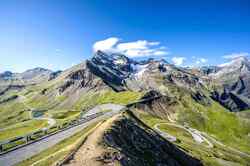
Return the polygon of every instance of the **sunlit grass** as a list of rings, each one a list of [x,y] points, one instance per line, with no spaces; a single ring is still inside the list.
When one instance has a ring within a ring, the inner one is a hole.
[[[222,162],[224,161],[232,164],[236,164],[241,163],[242,165],[246,165],[250,160],[250,158],[248,159],[241,156],[240,157],[238,153],[235,153],[225,147],[219,145],[214,143],[213,142],[214,146],[213,148],[208,148],[206,143],[200,143],[202,144],[197,143],[193,140],[192,136],[184,130],[180,128],[164,124],[162,124],[158,126],[161,130],[161,131],[166,132],[176,137],[178,141],[174,142],[172,142],[191,155],[199,159],[203,162],[204,165],[209,166],[225,166],[216,160],[218,159]],[[159,123],[172,123],[168,121],[160,119],[142,111],[136,111],[135,114],[146,124],[152,128],[154,128],[155,125]]]
[[[126,91],[120,92],[116,92],[109,90],[106,90],[102,91],[89,93],[82,95],[82,96],[75,105],[74,108],[76,110],[80,110],[78,111],[85,109],[96,106],[96,105],[109,103],[126,105],[126,104],[137,101],[138,100],[142,97],[143,93],[138,92]]]
[[[48,125],[46,120],[30,120],[22,123],[18,123],[14,125],[10,126],[6,129],[1,131],[0,134],[0,141],[1,141],[17,137],[18,136],[22,136],[30,133],[36,130],[46,127]]]
[[[180,123],[185,124],[183,123],[188,123],[192,127],[210,134],[214,136],[218,139],[226,144],[236,148],[250,153],[250,140],[248,135],[250,132],[250,123],[245,121],[240,118],[234,113],[228,111],[217,103],[213,101],[211,105],[206,107],[195,102],[189,98],[184,98],[186,103],[182,110],[179,110],[178,118]]]
[[[25,166],[34,164],[35,162],[37,163],[36,166],[45,166],[52,165],[59,161],[65,156],[70,153],[73,149],[79,146],[80,146],[81,142],[85,139],[89,131],[95,127],[98,123],[97,122],[90,125],[89,126],[70,137],[60,142],[52,147],[47,149],[40,153],[32,157],[17,164],[16,166]],[[66,148],[70,146],[72,147],[70,148]]]
[[[14,124],[22,122],[30,119],[29,115],[29,111],[28,113],[27,109],[24,104],[15,100],[16,101],[11,101],[4,104],[0,104],[0,128],[4,128]]]

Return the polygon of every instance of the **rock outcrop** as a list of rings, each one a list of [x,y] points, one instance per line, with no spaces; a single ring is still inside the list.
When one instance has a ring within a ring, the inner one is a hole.
[[[167,166],[180,166],[178,165],[195,166],[202,165],[200,161],[188,155],[184,152],[171,143],[167,141],[160,136],[155,132],[130,115],[129,117],[125,116],[121,117],[113,123],[112,127],[108,131],[104,133],[103,139],[105,145],[114,149],[115,150],[107,155],[104,152],[103,161],[111,163],[115,161],[115,160],[119,161],[120,165],[125,166],[141,166],[139,165],[148,166],[156,165]]]
[[[93,133],[89,135],[87,139],[84,143],[79,149],[65,165],[86,165],[97,166],[110,165],[133,166],[200,166],[203,164],[199,160],[190,156],[186,153],[173,144],[169,142],[163,138],[151,129],[138,119],[130,112],[126,112],[115,116],[107,120],[98,127]]]
[[[103,79],[104,82],[106,83],[116,91],[122,91],[126,89],[125,86],[125,79],[127,79],[133,71],[132,65],[131,67],[132,62],[130,59],[123,55],[118,54],[114,54],[110,55],[100,51],[97,51],[94,56],[91,60],[87,61],[87,65],[91,72]]]
[[[215,90],[215,91],[211,93],[211,97],[230,110],[234,112],[243,110],[248,109],[250,108],[250,76],[245,76],[247,77],[240,77],[238,81],[232,84],[228,85],[224,85],[224,89],[222,90]]]
[[[83,89],[81,88],[90,89],[97,89],[106,86],[104,82],[98,77],[90,71],[90,70],[87,66],[86,62],[84,62],[78,66],[75,67],[70,69],[71,70],[64,72],[62,76],[57,79],[63,79],[63,83],[58,87],[59,93],[63,93],[64,92],[68,89],[70,89],[71,92],[72,90],[72,93],[78,89]]]
[[[204,67],[200,69],[200,72],[211,80],[212,80],[212,86],[216,87],[211,91],[211,97],[216,101],[217,101],[222,105],[228,109],[233,112],[248,109],[250,108],[250,61],[245,57],[236,57],[229,62],[218,66],[208,67]]]
[[[142,110],[154,116],[164,119],[168,119],[170,115],[170,114],[175,113],[175,108],[178,104],[177,100],[173,97],[165,96],[161,95],[159,92],[155,91],[150,91],[141,98],[146,101],[138,103],[137,103],[129,105],[129,108],[133,109]]]

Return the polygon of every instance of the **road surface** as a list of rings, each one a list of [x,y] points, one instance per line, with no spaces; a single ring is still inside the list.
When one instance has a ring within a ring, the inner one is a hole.
[[[173,136],[168,133],[167,134],[164,130],[164,132],[159,129],[159,125],[161,124],[156,124],[154,127],[155,130],[162,136],[168,140],[168,141],[173,142],[177,141],[176,137]]]
[[[166,123],[166,122],[164,123],[159,123],[154,126],[154,127],[156,130],[161,132],[164,133],[164,132],[159,129],[159,125],[164,124],[169,125],[180,128],[185,130],[191,134],[195,142],[199,143],[199,144],[205,141],[208,145],[206,146],[209,148],[213,148],[213,144],[201,134],[201,132],[195,129],[189,128],[181,125],[170,123]],[[171,136],[173,137],[172,139],[175,137]]]
[[[103,104],[105,105],[101,105],[97,106],[90,110],[85,114],[82,116],[86,116],[97,113],[99,111],[107,110],[108,109],[113,110],[109,112],[105,112],[104,115],[98,117],[80,125],[71,128],[58,133],[54,135],[48,137],[41,140],[15,150],[0,156],[0,166],[10,166],[18,163],[35,155],[49,148],[63,140],[70,137],[71,136],[85,128],[90,124],[114,115],[120,112],[124,107],[124,106],[112,104]]]

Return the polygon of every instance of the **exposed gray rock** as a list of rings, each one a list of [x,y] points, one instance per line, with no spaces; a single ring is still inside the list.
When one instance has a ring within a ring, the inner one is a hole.
[[[224,85],[224,87],[223,91],[219,90],[215,90],[215,91],[211,93],[211,97],[227,108],[231,111],[236,112],[234,111],[239,111],[243,110],[248,109],[250,108],[250,76],[248,77],[239,78],[239,80],[235,83],[231,85]]]
[[[207,75],[218,72],[220,69],[220,67],[216,66],[204,66],[200,68],[199,69],[199,70],[202,74]]]
[[[0,92],[0,96],[5,94],[7,91],[12,90],[20,90],[24,88],[26,86],[22,85],[7,85],[7,86],[3,88]]]
[[[126,89],[125,84],[125,79],[127,79],[133,71],[132,65],[131,67],[132,62],[130,59],[123,55],[119,54],[112,54],[110,55],[100,51],[97,51],[94,56],[90,61],[87,61],[87,65],[90,70],[96,75],[103,79],[104,82],[106,83],[116,91],[122,91]]]
[[[15,95],[8,97],[0,100],[0,104],[8,102],[14,100],[18,98],[18,95]]]
[[[200,91],[197,90],[196,92],[191,92],[191,97],[197,102],[205,106],[209,106],[211,103],[210,98],[205,95],[205,94]]]
[[[37,68],[26,70],[25,72],[21,73],[20,72],[20,77],[25,80],[33,79],[34,78],[38,76],[42,77],[43,76],[47,77],[53,72],[50,70],[38,67]]]
[[[217,67],[209,68],[203,67],[201,71],[206,75],[207,75],[213,80],[216,87],[211,93],[211,97],[218,102],[228,109],[233,112],[248,109],[250,108],[250,61],[245,57],[238,57],[233,59],[230,62],[220,65]]]
[[[98,160],[100,160],[106,163],[111,163],[115,161],[115,160],[119,161],[122,166],[184,166],[199,166],[203,164],[200,161],[190,156],[183,151],[179,149],[173,144],[164,139],[154,131],[148,128],[139,121],[125,117],[114,123],[111,129],[107,131],[104,135],[104,143],[108,146],[116,149],[116,151],[105,155]]]
[[[92,89],[101,86],[105,85],[104,84],[98,77],[91,72],[90,71],[87,67],[84,67],[84,68],[73,71],[66,76],[64,80],[64,83],[58,88],[60,93],[64,93],[63,92],[70,87],[74,86],[74,88],[85,88]]]
[[[9,71],[4,71],[6,72],[0,73],[0,79],[6,80],[11,79],[11,78],[13,75],[13,73]]]
[[[53,72],[49,75],[49,80],[48,78],[49,81],[54,79],[59,76],[62,72],[61,70]]]

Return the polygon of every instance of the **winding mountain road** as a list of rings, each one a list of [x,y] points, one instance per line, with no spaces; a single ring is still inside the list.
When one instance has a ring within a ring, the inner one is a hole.
[[[155,125],[154,128],[161,136],[165,137],[168,141],[173,142],[177,141],[177,138],[164,131],[164,132],[159,129],[159,125],[162,125],[159,123]]]
[[[3,166],[10,166],[18,163],[35,155],[49,148],[63,140],[70,137],[76,133],[87,127],[89,125],[100,120],[102,120],[112,116],[120,112],[125,106],[118,105],[114,104],[102,104],[104,105],[99,105],[90,110],[85,114],[84,113],[83,117],[91,115],[99,112],[105,110],[109,109],[113,111],[108,112],[104,112],[104,114],[96,118],[79,125],[60,132],[33,143],[32,143],[10,152],[2,155],[0,155],[0,165]]]
[[[250,157],[250,155],[248,154],[231,147],[228,146],[219,141],[212,137],[207,134],[207,133],[199,131],[195,129],[188,127],[173,123],[169,123],[166,122],[162,123],[158,123],[154,125],[154,129],[159,133],[170,141],[174,142],[175,137],[159,129],[159,125],[164,124],[171,125],[175,127],[181,128],[185,130],[191,134],[195,142],[196,141],[197,143],[201,143],[205,141],[208,145],[206,146],[209,148],[213,148],[215,143],[216,144],[225,147],[231,150],[231,151],[239,154],[246,157]]]
[[[202,135],[202,133],[195,129],[189,128],[186,127],[181,125],[170,123],[164,122],[166,123],[158,123],[153,127],[158,131],[160,131],[164,133],[164,132],[159,129],[159,125],[160,125],[164,124],[169,125],[180,128],[190,133],[192,136],[195,142],[199,143],[199,144],[205,141],[208,145],[206,146],[209,148],[213,148],[213,144],[207,139]],[[170,138],[173,137],[172,135]],[[172,140],[174,139],[169,139]]]

